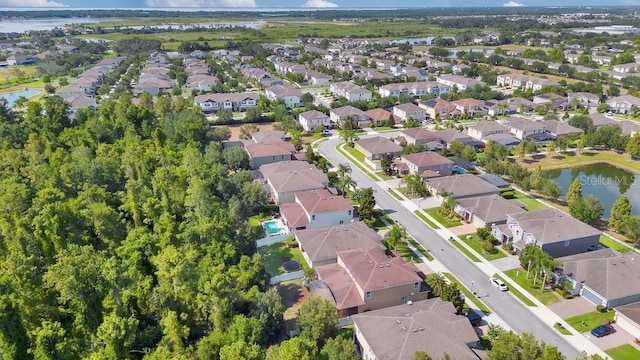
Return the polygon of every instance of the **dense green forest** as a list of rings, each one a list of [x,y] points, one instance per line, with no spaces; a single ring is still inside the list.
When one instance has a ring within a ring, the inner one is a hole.
[[[256,229],[247,224],[247,217],[266,202],[264,189],[254,181],[250,171],[243,169],[230,170],[229,162],[238,160],[210,140],[204,116],[184,106],[171,109],[164,117],[156,116],[153,109],[131,104],[130,99],[121,98],[119,102],[105,101],[98,110],[87,109],[70,120],[67,106],[57,95],[40,102],[31,102],[23,115],[13,115],[0,106],[1,180],[0,207],[0,359],[111,359],[120,358],[177,359],[183,358],[214,359],[260,358],[268,346],[281,341],[284,328],[280,295],[273,289],[267,290],[268,279],[255,247]]]

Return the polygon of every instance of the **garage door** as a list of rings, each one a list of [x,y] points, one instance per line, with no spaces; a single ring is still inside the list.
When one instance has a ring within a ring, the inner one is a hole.
[[[604,305],[602,299],[588,288],[584,287],[583,287],[581,295],[588,300],[596,305]]]

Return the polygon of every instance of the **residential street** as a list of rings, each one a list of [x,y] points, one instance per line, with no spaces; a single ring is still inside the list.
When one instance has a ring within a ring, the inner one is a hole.
[[[465,286],[472,288],[484,302],[513,329],[519,333],[526,332],[533,333],[538,339],[550,344],[557,346],[567,359],[575,359],[581,356],[580,352],[565,340],[510,294],[506,292],[501,292],[491,286],[488,279],[492,274],[491,268],[487,268],[487,274],[481,268],[484,264],[480,263],[474,264],[455,248],[400,203],[383,188],[355,166],[352,166],[351,178],[362,188],[373,187],[377,204],[388,212],[390,216],[405,228],[407,232],[421,243],[445,266],[452,271]],[[318,149],[333,165],[349,162],[334,149],[340,141],[337,137],[320,143]]]

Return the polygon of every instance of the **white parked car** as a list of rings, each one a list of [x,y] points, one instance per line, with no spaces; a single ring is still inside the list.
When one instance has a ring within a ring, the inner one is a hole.
[[[490,278],[490,283],[499,290],[502,291],[508,291],[508,288],[506,284],[500,280],[495,278]]]

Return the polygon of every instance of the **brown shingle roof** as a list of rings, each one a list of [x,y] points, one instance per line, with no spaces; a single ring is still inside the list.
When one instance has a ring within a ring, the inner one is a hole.
[[[350,210],[354,208],[351,201],[342,196],[333,195],[327,189],[321,189],[319,190],[304,192],[295,194],[298,201],[302,206],[310,215],[343,210]]]
[[[359,332],[358,336],[362,336],[371,347],[377,359],[387,359],[410,360],[414,359],[416,351],[424,351],[435,358],[441,358],[446,352],[452,359],[463,360],[478,360],[479,358],[468,346],[475,346],[479,339],[467,318],[463,316],[456,315],[455,309],[451,303],[436,298],[427,300],[357,314],[352,317]]]
[[[403,134],[408,137],[412,138],[416,140],[427,139],[438,139],[439,137],[436,133],[420,127],[415,127],[417,128],[412,128],[406,129],[401,131],[401,134]]]
[[[253,144],[249,144],[244,147],[251,158],[256,158],[274,156],[290,155],[296,152],[294,145],[288,142],[275,141],[273,142],[262,142]]]
[[[375,108],[377,109],[373,109],[365,111],[365,114],[370,118],[375,121],[379,121],[388,120],[392,115],[390,112],[384,109],[380,108]]]
[[[388,139],[383,137],[374,137],[372,138],[366,138],[358,140],[356,143],[357,144],[368,151],[372,154],[393,153],[400,152],[402,151],[402,147]]]
[[[458,198],[469,197],[475,195],[486,195],[492,193],[498,194],[501,190],[499,188],[471,174],[466,174],[462,175],[458,175],[448,176],[427,180],[428,185],[438,191],[442,189],[452,193],[454,198]]]
[[[523,212],[525,211],[520,203],[507,200],[498,195],[489,195],[458,200],[458,205],[463,208],[472,213],[487,224],[502,222],[506,221],[507,214],[513,214]]]
[[[423,152],[417,153],[402,156],[405,160],[419,167],[439,165],[442,164],[453,164],[453,162],[445,157],[435,152],[431,151],[427,151]]]
[[[338,252],[355,249],[364,248],[375,246],[383,247],[380,236],[363,222],[355,222],[347,224],[315,229],[298,230],[295,235],[297,240],[312,262],[332,260],[334,263]]]
[[[541,244],[547,244],[566,241],[567,240],[602,234],[600,231],[570,216],[555,209],[549,209],[530,211],[514,214],[509,214],[519,225],[523,230],[533,235]]]

